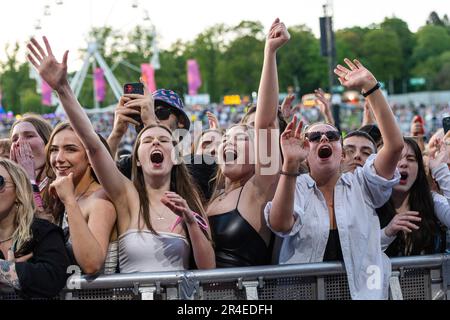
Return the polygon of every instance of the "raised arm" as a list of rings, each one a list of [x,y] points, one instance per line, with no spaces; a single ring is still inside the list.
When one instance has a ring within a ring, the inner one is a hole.
[[[127,186],[132,183],[121,174],[114,161],[96,133],[87,115],[82,108],[74,94],[69,84],[67,77],[67,71],[68,51],[65,52],[62,63],[57,62],[48,40],[44,37],[46,52],[34,38],[28,46],[29,51],[28,58],[38,71],[42,78],[58,93],[59,97],[73,128],[78,136],[81,140],[88,154],[90,162],[93,167],[96,174],[108,195],[116,203],[120,203],[123,205],[126,200]]]
[[[339,80],[345,87],[361,89],[363,94],[372,91],[367,97],[373,111],[381,132],[384,142],[384,146],[378,153],[374,164],[377,174],[382,177],[389,180],[393,178],[394,174],[404,146],[403,137],[397,123],[394,115],[386,99],[380,90],[376,88],[378,82],[371,72],[364,67],[358,60],[350,61],[349,59],[345,59],[348,68],[340,65],[334,70],[335,74],[339,76]]]
[[[301,163],[306,159],[309,153],[309,144],[307,140],[301,137],[303,125],[301,121],[297,128],[296,125],[297,119],[295,116],[293,120],[287,127],[281,138],[281,145],[284,157],[283,170],[278,184],[269,215],[268,223],[273,230],[277,232],[286,233],[290,232],[295,223],[294,208],[296,181]]]
[[[271,180],[276,177],[279,170],[279,149],[272,147],[277,145],[280,134],[273,134],[272,129],[278,129],[277,120],[279,89],[276,56],[276,51],[289,41],[290,36],[285,25],[277,18],[272,25],[267,39],[264,54],[264,60],[262,74],[260,84],[258,101],[255,124],[256,148],[256,156],[255,185],[263,188],[271,185]],[[263,130],[268,130],[264,135]],[[272,154],[272,148],[275,153],[276,154]],[[270,159],[268,163],[267,159]]]
[[[325,120],[325,122],[334,126],[335,125],[335,121],[331,108],[331,102],[330,100],[326,98],[324,91],[320,88],[316,90],[315,91],[316,100],[319,106],[321,114],[322,114]]]

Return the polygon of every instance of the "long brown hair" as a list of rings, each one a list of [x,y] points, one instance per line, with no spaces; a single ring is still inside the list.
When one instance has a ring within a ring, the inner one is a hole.
[[[167,131],[172,137],[172,131],[166,126],[159,124],[153,124],[143,129],[138,136],[134,147],[132,161],[132,181],[139,195],[140,204],[139,219],[138,225],[140,229],[141,227],[140,219],[143,218],[145,225],[152,233],[157,234],[152,225],[150,217],[150,200],[147,194],[143,171],[141,167],[137,165],[138,160],[138,151],[140,147],[142,135],[148,130],[154,128],[161,128]],[[183,198],[185,199],[190,209],[199,214],[206,219],[206,215],[201,200],[199,193],[191,175],[190,175],[186,166],[182,161],[181,163],[173,166],[170,179],[170,191],[175,192]],[[202,230],[209,240],[210,239],[209,235],[203,230]],[[175,140],[173,140],[174,147],[176,145]]]
[[[418,171],[416,180],[408,192],[409,196],[408,205],[410,210],[419,212],[419,215],[422,220],[419,224],[421,228],[405,235],[402,231],[398,233],[396,239],[386,251],[387,256],[432,254],[442,252],[445,244],[440,224],[435,214],[434,202],[430,188],[426,176],[421,149],[413,138],[404,138],[404,142],[413,149],[418,165]],[[390,199],[383,207],[377,209],[377,211],[382,229],[389,224],[392,219],[397,213],[393,201],[393,195]]]
[[[70,130],[75,133],[70,123],[66,122],[62,122],[56,126],[51,135],[46,146],[45,153],[46,151],[46,160],[45,173],[49,180],[49,186],[57,178],[51,166],[50,155],[51,157],[51,147],[54,139],[57,134],[65,130]],[[46,190],[43,197],[44,204],[44,208],[55,217],[55,221],[58,221],[58,217],[62,215],[65,209],[63,203],[57,199],[56,199]],[[99,138],[106,147],[111,155],[111,151],[106,141],[102,136],[98,134]],[[98,183],[99,181],[95,174],[94,170],[91,167],[91,174],[93,179]]]

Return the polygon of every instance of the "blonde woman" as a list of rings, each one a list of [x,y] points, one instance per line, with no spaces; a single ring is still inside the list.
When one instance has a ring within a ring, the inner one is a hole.
[[[33,201],[33,194],[30,182],[24,170],[12,162],[6,159],[0,159],[0,218],[0,283],[11,287],[24,297],[35,298],[50,298],[56,296],[65,285],[66,277],[66,272],[69,262],[64,246],[62,233],[60,229],[46,221],[34,218],[35,207]]]

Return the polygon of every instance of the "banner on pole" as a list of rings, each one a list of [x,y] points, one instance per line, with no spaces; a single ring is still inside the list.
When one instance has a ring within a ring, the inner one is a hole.
[[[156,86],[155,75],[155,71],[152,65],[150,64],[142,64],[141,67],[142,76],[143,80],[147,85],[148,89],[151,93],[155,92],[157,90]]]
[[[102,102],[105,100],[106,94],[106,82],[104,76],[104,71],[100,68],[96,68],[95,72],[94,73],[94,81],[96,101],[98,102]]]
[[[42,101],[42,105],[48,106],[52,106],[52,94],[53,90],[42,78],[41,83],[41,91]]]
[[[198,94],[198,89],[201,87],[202,83],[199,66],[196,60],[192,59],[188,60],[187,64],[188,72],[188,89],[189,95],[194,96]]]

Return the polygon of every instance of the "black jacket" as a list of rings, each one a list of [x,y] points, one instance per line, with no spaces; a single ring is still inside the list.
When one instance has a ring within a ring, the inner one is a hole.
[[[32,231],[32,239],[16,252],[16,258],[33,253],[33,257],[26,262],[16,263],[16,272],[17,272],[21,289],[18,293],[22,298],[55,298],[65,286],[68,276],[67,271],[69,261],[64,244],[62,229],[44,220],[39,219],[35,219],[31,227]],[[0,251],[0,259],[4,259],[3,255]]]

